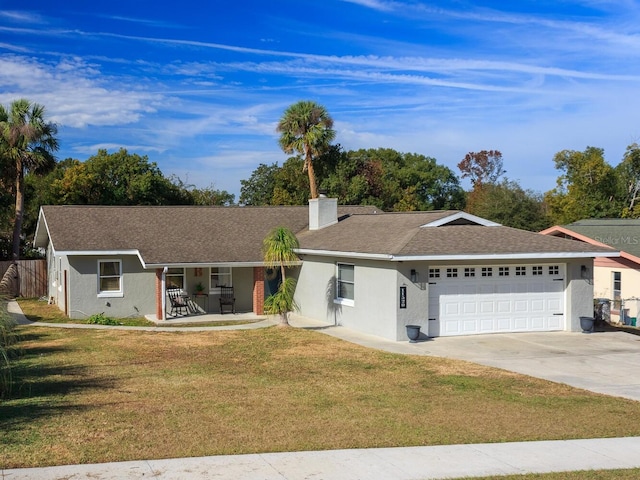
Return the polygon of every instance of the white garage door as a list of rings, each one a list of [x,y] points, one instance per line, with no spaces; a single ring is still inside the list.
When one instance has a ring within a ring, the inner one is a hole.
[[[483,265],[439,267],[429,269],[429,336],[449,336],[492,333],[564,330],[564,300],[565,270],[564,265],[554,264],[524,264],[520,265]]]

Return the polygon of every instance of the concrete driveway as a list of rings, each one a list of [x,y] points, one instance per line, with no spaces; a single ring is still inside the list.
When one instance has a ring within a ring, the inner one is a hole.
[[[589,334],[574,332],[555,332],[475,335],[454,337],[440,337],[414,343],[389,341],[375,336],[361,334],[342,327],[329,327],[317,329],[333,336],[369,347],[398,353],[436,356],[464,360],[569,385],[591,391],[640,401],[640,336],[618,331],[597,332]]]
[[[444,337],[426,341],[415,346],[425,354],[460,359],[566,384],[591,391],[640,401],[640,336],[619,332],[600,332],[589,334],[570,332],[477,335],[462,337]]]

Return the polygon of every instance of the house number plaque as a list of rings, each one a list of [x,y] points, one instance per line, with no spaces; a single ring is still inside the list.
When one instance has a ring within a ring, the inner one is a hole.
[[[399,296],[400,304],[400,308],[403,309],[407,308],[407,287],[405,286],[400,286],[400,298]]]

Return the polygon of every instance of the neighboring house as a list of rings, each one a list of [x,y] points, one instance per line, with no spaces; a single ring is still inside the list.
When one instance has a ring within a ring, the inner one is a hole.
[[[73,319],[104,311],[113,316],[154,314],[159,318],[167,317],[167,290],[171,285],[191,294],[197,283],[203,283],[209,296],[207,311],[217,312],[215,299],[221,284],[234,286],[238,311],[251,311],[261,315],[265,296],[276,287],[277,279],[263,266],[261,242],[273,226],[288,226],[300,239],[300,262],[292,274],[298,278],[296,297],[301,315],[393,340],[407,340],[405,325],[418,324],[429,336],[439,336],[502,332],[579,330],[579,316],[592,315],[593,285],[584,273],[592,271],[593,258],[615,257],[620,253],[610,248],[505,227],[459,211],[383,213],[372,207],[338,207],[336,199],[322,198],[310,201],[309,207],[132,207],[46,206],[41,209],[34,245],[46,248],[49,267],[49,297]]]
[[[607,299],[611,301],[612,315],[620,315],[620,309],[626,309],[629,317],[637,317],[640,311],[640,219],[586,219],[562,226],[555,226],[541,232],[542,234],[582,241],[597,246],[607,246],[620,250],[620,257],[599,257],[595,259],[593,276],[594,290],[594,298],[599,299]]]

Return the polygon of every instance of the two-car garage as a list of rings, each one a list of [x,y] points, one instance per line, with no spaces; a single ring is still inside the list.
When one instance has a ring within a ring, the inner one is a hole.
[[[518,264],[464,265],[436,266],[429,268],[428,280],[429,300],[429,336],[444,336],[533,331],[552,331],[565,329],[565,264]]]

